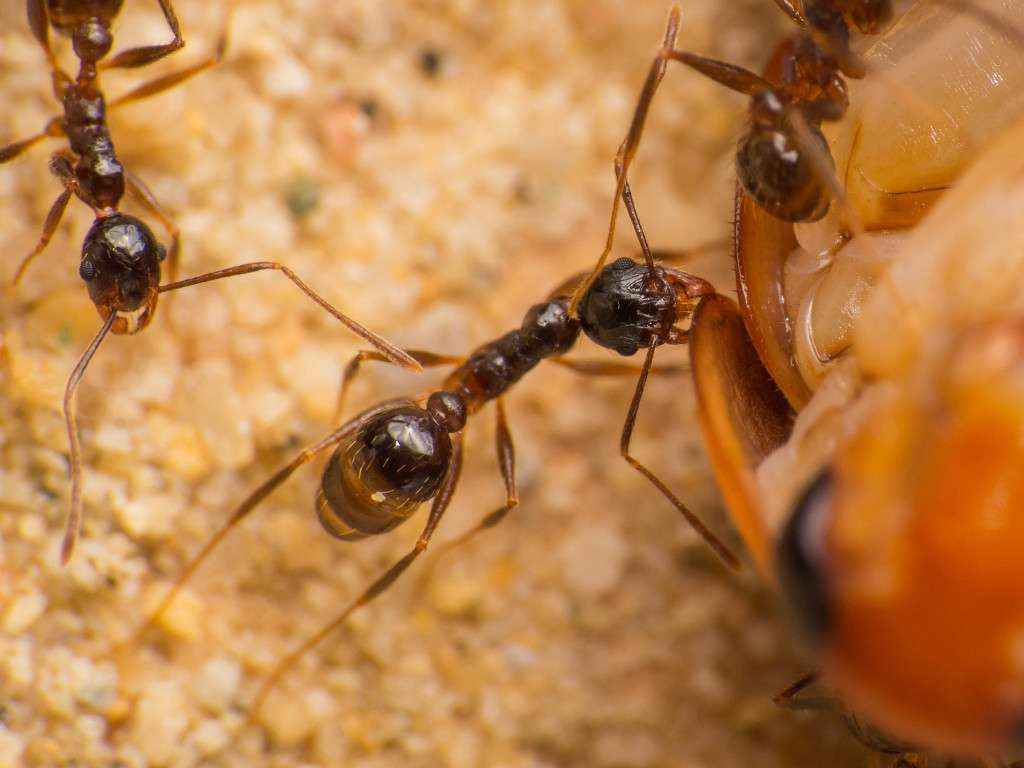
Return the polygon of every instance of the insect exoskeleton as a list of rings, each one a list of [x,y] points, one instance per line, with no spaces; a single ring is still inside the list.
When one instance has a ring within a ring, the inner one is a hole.
[[[797,469],[816,478],[797,498],[782,540],[779,564],[784,584],[803,597],[796,611],[816,633],[827,672],[851,703],[888,728],[926,743],[956,751],[1003,752],[1019,746],[1024,715],[1024,587],[1019,577],[1017,553],[1024,542],[1024,378],[1024,163],[1018,151],[1024,134],[1022,121],[947,195],[908,240],[898,262],[883,276],[854,325],[852,357],[857,369],[847,378],[861,383],[842,412],[828,419],[798,419],[798,440],[765,462],[762,484]],[[837,444],[833,455],[812,466],[801,444],[812,430],[825,430]]]
[[[737,199],[738,254],[741,299],[747,309],[747,327],[768,367],[794,407],[801,408],[824,375],[827,365],[849,347],[851,322],[869,288],[899,249],[907,230],[913,227],[986,145],[1024,112],[1024,58],[1020,31],[1010,26],[1024,10],[1021,0],[978,0],[969,4],[970,12],[922,0],[864,54],[871,76],[850,82],[850,108],[846,120],[824,126],[840,183],[845,189],[845,205],[833,205],[825,219],[794,226],[772,220],[745,195]]]
[[[793,227],[771,218],[740,193],[737,202],[737,267],[742,310],[723,297],[706,298],[695,314],[691,346],[705,434],[722,490],[759,566],[782,590],[819,652],[825,674],[848,704],[887,731],[929,748],[975,754],[1007,753],[1020,743],[1024,715],[1024,589],[1012,557],[1024,541],[1024,527],[1013,515],[1024,503],[1024,325],[1020,315],[1024,281],[1023,59],[1018,32],[1001,30],[995,21],[1020,18],[1020,1],[975,2],[964,14],[939,3],[920,2],[866,55],[876,74],[853,88],[850,118],[828,136],[847,200],[817,224]],[[856,237],[847,224],[859,218]]]

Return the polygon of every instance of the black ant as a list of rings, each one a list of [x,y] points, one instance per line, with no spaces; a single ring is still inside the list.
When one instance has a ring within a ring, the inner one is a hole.
[[[18,267],[12,282],[16,285],[30,264],[47,246],[73,193],[94,211],[95,221],[84,239],[78,273],[87,285],[90,297],[104,322],[69,376],[63,403],[70,446],[71,504],[60,558],[66,563],[72,553],[82,521],[81,481],[82,465],[75,407],[75,392],[92,357],[107,334],[135,334],[149,325],[160,294],[219,279],[264,270],[279,270],[307,295],[345,325],[374,345],[385,358],[418,372],[420,365],[399,349],[346,316],[311,289],[288,268],[276,262],[247,263],[175,282],[180,246],[179,230],[162,210],[147,187],[118,161],[106,119],[106,111],[165,91],[219,62],[224,52],[227,38],[222,36],[214,56],[182,70],[148,81],[107,104],[99,84],[99,69],[147,66],[185,45],[170,0],[157,0],[174,37],[170,43],[128,49],[104,61],[113,44],[111,25],[122,6],[122,0],[28,0],[27,10],[30,29],[43,49],[52,70],[54,93],[63,106],[63,114],[52,118],[39,134],[0,148],[0,164],[13,159],[45,137],[66,137],[70,148],[54,153],[49,167],[65,186],[47,215],[38,244]],[[144,208],[167,228],[172,239],[169,252],[156,239],[149,227],[140,219],[117,210],[126,187],[136,195]],[[49,42],[49,28],[70,37],[81,67],[74,80],[60,68]],[[160,285],[160,264],[167,259],[171,281]]]
[[[255,713],[274,684],[299,659],[360,608],[379,596],[426,550],[452,498],[460,477],[464,429],[469,418],[492,400],[496,406],[496,450],[506,493],[505,503],[444,548],[460,545],[504,519],[519,503],[515,474],[515,455],[503,398],[509,389],[545,358],[584,375],[625,375],[638,369],[615,363],[567,360],[562,357],[574,347],[582,331],[598,344],[626,356],[647,350],[620,439],[621,456],[656,486],[731,569],[739,568],[738,557],[691,512],[653,472],[630,454],[632,433],[657,346],[685,344],[689,336],[684,324],[702,297],[715,293],[710,283],[680,270],[622,258],[607,266],[585,295],[578,318],[569,312],[570,295],[587,273],[579,273],[557,287],[546,300],[529,308],[519,328],[477,348],[466,359],[413,349],[408,352],[422,367],[456,366],[438,390],[413,397],[391,399],[367,409],[303,451],[250,494],[188,564],[165,597],[134,637],[136,642],[162,616],[186,582],[226,535],[292,474],[327,449],[334,449],[323,471],[315,506],[320,522],[330,535],[349,542],[388,532],[407,520],[423,503],[433,500],[427,521],[413,548],[375,581],[337,617],[278,663],[256,696],[250,713]],[[377,351],[363,351],[344,368],[338,410],[363,361],[386,359]],[[689,257],[697,251],[651,253],[645,239],[641,241],[648,262]],[[708,243],[707,248],[720,248],[722,243]]]

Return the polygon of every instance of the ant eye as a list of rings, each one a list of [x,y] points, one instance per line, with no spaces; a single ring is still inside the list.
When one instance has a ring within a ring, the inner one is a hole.
[[[87,282],[93,279],[97,273],[95,263],[87,259],[80,262],[79,274],[82,280]]]
[[[798,500],[780,538],[777,554],[778,571],[784,594],[788,599],[798,624],[806,633],[811,643],[820,644],[828,632],[832,613],[828,591],[826,568],[825,535],[829,521],[830,505],[834,483],[832,473],[826,468],[813,481]]]

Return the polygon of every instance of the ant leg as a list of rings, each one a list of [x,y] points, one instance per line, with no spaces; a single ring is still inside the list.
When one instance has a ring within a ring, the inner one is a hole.
[[[56,138],[64,135],[60,117],[55,117],[50,119],[42,131],[26,139],[16,141],[4,146],[0,146],[0,164],[11,161],[42,140],[51,137]]]
[[[548,358],[553,363],[559,365],[580,375],[597,377],[634,375],[642,372],[642,367],[628,364],[601,360],[584,360],[566,359],[562,357]],[[688,368],[678,365],[668,365],[666,366],[653,366],[650,372],[658,375],[684,373]]]
[[[833,709],[836,703],[834,699],[827,697],[814,697],[803,695],[804,691],[816,683],[821,674],[816,670],[804,675],[782,691],[772,697],[773,703],[781,708],[792,711],[820,711]]]
[[[298,469],[309,462],[322,451],[341,442],[364,425],[366,421],[386,409],[394,406],[396,401],[392,400],[380,404],[340,427],[319,442],[303,450],[290,462],[265,481],[234,509],[228,519],[191,560],[178,577],[173,585],[154,610],[134,634],[130,644],[137,644],[149,629],[157,623],[175,599],[185,584],[213,551],[238,524],[243,520],[268,496]]]
[[[268,694],[301,657],[310,651],[347,620],[355,611],[371,602],[390,587],[402,574],[426,549],[444,513],[449,505],[461,473],[462,463],[462,432],[453,434],[453,453],[444,481],[432,504],[427,522],[412,550],[399,560],[345,608],[343,612],[278,662],[255,695],[246,724],[253,722]]]
[[[266,270],[273,270],[281,272],[306,295],[352,331],[366,340],[379,350],[389,361],[417,373],[422,371],[421,365],[406,353],[383,338],[342,313],[318,294],[297,276],[291,269],[277,262],[252,262],[195,276],[184,280],[159,286],[159,294],[194,285],[210,282],[224,278]]]
[[[444,556],[451,551],[464,545],[480,533],[497,525],[512,511],[518,507],[519,503],[515,472],[515,461],[514,444],[508,425],[503,398],[496,399],[496,450],[499,467],[506,490],[506,501],[504,505],[486,516],[476,525],[455,538],[438,546],[430,569]]]
[[[647,353],[627,415],[620,441],[620,453],[627,462],[650,481],[675,507],[694,529],[731,569],[738,570],[740,562],[734,553],[713,533],[705,526],[703,522],[686,507],[658,477],[630,454],[630,442],[640,403],[642,399],[647,379],[652,366],[654,355],[659,339],[653,335]]]
[[[20,263],[10,284],[12,288],[16,286],[31,263],[47,246],[62,218],[72,194],[76,194],[88,203],[83,194],[73,170],[72,164],[73,156],[68,152],[63,150],[52,155],[49,166],[52,173],[60,179],[65,188],[52,205],[45,220],[42,232],[36,246]]]
[[[773,703],[786,710],[800,712],[825,712],[839,715],[844,721],[851,735],[861,744],[876,754],[899,755],[915,754],[911,745],[895,743],[879,732],[862,724],[858,717],[847,709],[841,700],[834,696],[822,695],[804,695],[804,691],[819,681],[820,675],[819,671],[812,671],[803,676],[773,697]]]
[[[20,263],[11,281],[11,288],[17,286],[30,264],[48,245],[63,216],[73,191],[71,185],[66,185],[64,190],[53,203],[46,217],[42,232],[36,246]]]
[[[807,26],[807,22],[798,6],[794,4],[793,0],[774,0],[775,4],[796,24],[803,27]]]
[[[609,229],[604,249],[588,277],[577,286],[571,298],[569,310],[571,315],[576,315],[579,303],[604,265],[613,247],[620,201],[627,183],[628,170],[637,151],[652,100],[664,76],[670,53],[674,46],[681,19],[681,11],[679,5],[672,5],[661,50],[652,63],[642,90],[626,137],[620,146],[615,159],[616,188],[613,200]]]
[[[54,94],[58,100],[62,100],[65,89],[71,82],[71,78],[63,71],[50,45],[49,38],[49,31],[50,25],[46,8],[46,0],[27,0],[26,6],[28,21],[32,33],[43,49],[48,62],[51,68]]]
[[[160,6],[168,26],[174,38],[168,43],[133,48],[123,51],[101,64],[101,68],[131,68],[144,66],[152,63],[183,48],[185,44],[181,32],[180,24],[174,11],[170,0],[158,0]]]
[[[45,130],[26,139],[14,142],[0,148],[0,164],[5,163],[17,157],[30,148],[51,134]]]
[[[731,90],[748,96],[752,96],[773,90],[773,85],[760,76],[740,66],[683,51],[673,49],[664,54],[667,59],[681,63],[695,70]]]
[[[344,406],[350,387],[358,373],[363,362],[370,361],[391,362],[379,352],[371,350],[360,350],[344,367],[339,388],[339,393],[332,423],[339,421],[344,411]],[[424,369],[428,368],[449,365],[457,366],[463,363],[466,358],[438,354],[422,350],[409,349],[404,351]]]
[[[169,282],[173,283],[176,279],[180,263],[180,230],[176,224],[166,213],[160,205],[152,192],[139,176],[130,171],[126,170],[125,175],[126,184],[135,197],[149,213],[159,220],[168,233],[171,240],[167,257]]]
[[[109,102],[108,107],[112,109],[156,95],[173,88],[196,75],[215,66],[222,60],[227,48],[227,35],[226,30],[219,39],[214,54],[206,59],[189,66],[179,71],[157,77],[140,85]]]
[[[81,449],[77,426],[76,397],[78,386],[88,365],[118,316],[112,311],[98,332],[75,366],[68,380],[64,397],[63,405],[69,442],[69,469],[71,480],[71,501],[61,553],[61,563],[66,565],[71,556],[79,534],[82,516],[82,501],[81,494],[82,468]]]

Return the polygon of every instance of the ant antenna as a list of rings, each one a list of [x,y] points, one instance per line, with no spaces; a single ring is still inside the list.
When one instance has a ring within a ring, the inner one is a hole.
[[[618,150],[614,164],[616,183],[608,234],[604,248],[589,276],[577,286],[570,300],[569,313],[576,317],[580,302],[605,264],[613,246],[620,200],[626,186],[628,170],[636,154],[648,114],[651,101],[665,73],[667,66],[666,54],[673,49],[681,21],[681,7],[675,3],[670,10],[661,51],[652,64],[646,79],[627,135]]]
[[[60,556],[62,565],[66,565],[72,553],[80,531],[82,514],[82,466],[81,449],[77,426],[77,415],[75,405],[78,387],[87,367],[103,340],[111,329],[117,317],[116,313],[111,313],[77,363],[70,376],[66,387],[63,404],[70,449],[69,456],[69,468],[71,483],[71,505],[67,520]]]

